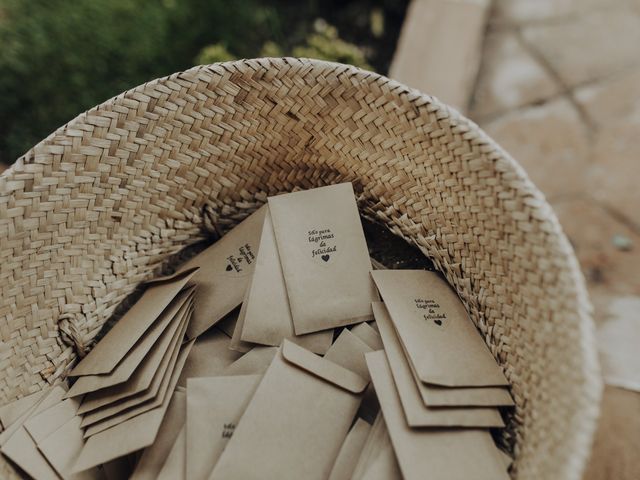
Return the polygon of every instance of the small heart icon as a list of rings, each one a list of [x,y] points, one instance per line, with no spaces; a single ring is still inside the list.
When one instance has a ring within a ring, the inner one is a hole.
[[[442,324],[442,320],[438,319],[435,319],[434,322],[439,326],[443,325]]]
[[[233,267],[229,264],[228,264],[226,268],[226,271],[231,271]]]
[[[322,257],[321,257],[323,261],[328,262],[329,258],[330,260],[330,255],[322,255]]]

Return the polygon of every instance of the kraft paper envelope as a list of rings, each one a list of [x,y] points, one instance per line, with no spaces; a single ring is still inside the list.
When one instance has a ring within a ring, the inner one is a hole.
[[[210,474],[233,432],[235,426],[244,412],[261,379],[260,375],[236,376],[200,378],[190,378],[187,383],[187,399],[186,442],[187,460],[186,475],[189,480],[208,479]]]
[[[353,475],[352,480],[402,480],[402,475],[395,455],[384,419],[379,415],[371,430],[370,434],[360,456],[357,460],[357,465]]]
[[[68,376],[97,375],[110,373],[158,318],[164,310],[186,285],[196,272],[196,269],[188,269],[168,277],[160,278],[152,281],[139,299],[95,346],[91,351],[71,372]]]
[[[374,351],[383,349],[383,343],[380,335],[375,329],[365,322],[354,326],[349,330],[364,342]]]
[[[347,435],[343,443],[330,474],[329,480],[350,480],[355,469],[359,457],[366,441],[371,428],[370,424],[361,419],[357,419],[355,423]]]
[[[352,479],[355,480],[362,478],[374,459],[379,455],[381,447],[385,440],[385,436],[388,436],[386,426],[381,411],[376,416],[362,449],[359,455],[352,475]]]
[[[80,472],[152,445],[157,435],[171,399],[173,395],[166,395],[161,405],[126,421],[89,437],[72,470],[74,474]],[[184,345],[180,353],[176,367],[173,373],[168,391],[171,392],[176,386],[180,373],[193,342]]]
[[[73,397],[123,383],[130,379],[134,372],[140,365],[164,332],[175,318],[181,308],[194,294],[195,287],[183,289],[165,309],[144,335],[125,356],[112,372],[108,374],[83,376],[78,378],[67,394],[67,397]]]
[[[211,246],[185,263],[183,270],[198,266],[200,269],[192,279],[197,285],[197,290],[194,315],[186,336],[190,339],[197,337],[218,322],[241,303],[245,293],[255,265],[255,257],[258,251],[260,236],[267,207],[263,206],[251,215]]]
[[[2,445],[0,451],[29,475],[34,478],[46,480],[58,480],[58,476],[54,470],[38,450],[36,444],[28,433],[22,422],[18,427]],[[65,392],[64,388],[57,386],[47,393],[42,401],[36,404],[29,414],[25,421],[32,416],[37,415],[60,402]]]
[[[272,361],[278,349],[277,347],[254,347],[253,349],[245,354],[233,363],[223,370],[222,375],[228,376],[231,375],[241,375],[262,374],[265,372]]]
[[[95,468],[73,474],[71,469],[76,459],[84,445],[83,433],[80,425],[81,417],[74,416],[45,438],[38,443],[38,448],[53,468],[63,480],[105,480],[105,476],[101,469]]]
[[[186,426],[183,426],[176,439],[158,475],[156,480],[181,480],[186,479]]]
[[[384,431],[384,440],[379,447],[377,455],[373,458],[360,480],[403,480],[402,474],[386,428]]]
[[[174,380],[177,370],[178,379],[186,359],[186,354],[183,353],[186,347],[185,345],[180,346],[178,341],[169,365],[164,374],[156,395],[143,402],[104,418],[100,418],[103,411],[110,413],[109,408],[101,409],[83,416],[83,427],[88,426],[85,431],[85,437],[90,436],[119,424],[145,412],[160,406],[164,401],[167,396],[170,396],[174,388]],[[97,413],[99,420],[95,420],[94,413]],[[194,342],[189,343],[189,350]]]
[[[268,200],[288,295],[295,333],[299,335],[360,322],[372,319],[371,302],[379,299],[369,274],[371,263],[351,183],[345,183],[336,185],[272,197]]]
[[[265,374],[213,471],[211,477],[216,480],[286,479],[327,479],[360,402],[360,396],[368,382],[356,374],[316,355],[285,339]]]
[[[470,319],[462,303],[456,294],[437,273],[421,270],[379,270],[370,272],[388,310],[396,331],[420,380],[426,383],[451,387],[498,386],[508,385],[508,381],[489,350],[482,337]]]
[[[443,387],[422,383],[417,378],[413,371],[395,331],[386,307],[380,302],[373,302],[373,309],[385,346],[385,351],[404,407],[407,408],[404,402],[408,401],[408,397],[415,397],[415,391],[422,400],[422,404],[429,407],[476,406],[505,406],[513,405],[513,401],[507,389],[502,387],[461,387],[457,388]],[[411,399],[414,404],[415,399]]]
[[[145,449],[140,458],[132,475],[129,480],[155,480],[162,468],[180,432],[185,425],[186,417],[186,393],[176,390],[174,393],[156,438],[152,445]]]
[[[365,353],[372,351],[370,347],[348,329],[344,329],[328,351],[324,358],[355,372],[367,380],[370,380],[369,375],[364,356]],[[362,402],[358,411],[358,416],[368,421],[372,422],[375,418],[379,410],[379,405],[373,388],[370,384],[363,395]]]
[[[427,471],[431,480],[472,479],[477,480],[505,480],[509,479],[489,431],[479,429],[411,428],[406,423],[400,402],[395,389],[384,351],[367,353],[366,358],[393,446],[403,475],[406,480],[423,479]],[[386,370],[386,374],[379,375]]]
[[[244,296],[242,304],[239,311],[229,348],[237,352],[245,353],[251,350],[255,345],[241,340],[241,332],[243,327],[246,314],[247,300],[252,288],[252,281],[250,279]]]
[[[64,384],[59,384],[54,387],[45,388],[42,395],[25,411],[21,414],[4,429],[0,434],[0,446],[4,445],[16,431],[23,427],[25,422],[33,415],[46,398],[52,394],[55,389],[57,395],[58,390],[62,391],[61,396],[63,396],[66,391],[64,388]],[[52,405],[48,405],[48,406],[37,411],[42,411]]]
[[[256,264],[249,294],[245,301],[246,305],[241,332],[241,340],[256,344],[278,346],[286,338],[315,353],[324,354],[331,345],[333,334],[332,329],[305,335],[295,336],[289,303],[270,213],[266,212]]]
[[[36,444],[45,439],[50,434],[75,417],[80,403],[78,399],[73,398],[71,399],[66,399],[58,403],[36,415],[33,416],[24,423],[25,428]]]
[[[368,371],[364,356],[364,354],[373,351],[369,346],[347,329],[344,329],[326,353],[324,358],[333,362],[356,373],[367,380],[370,380]]]
[[[422,401],[418,389],[407,364],[400,358],[391,356],[388,361],[390,365],[384,364],[375,373],[379,380],[373,382],[376,391],[380,397],[379,390],[389,383],[399,397],[407,424],[411,427],[503,427],[504,423],[498,410],[491,407],[440,407],[428,408]],[[369,363],[369,369],[374,368]],[[378,324],[382,328],[382,322]]]
[[[0,422],[2,429],[6,429],[8,427],[38,402],[46,392],[46,390],[41,390],[43,391],[36,392],[0,407]]]
[[[221,331],[216,328],[212,328],[198,337],[188,357],[177,385],[186,386],[187,378],[206,377],[218,375],[228,366],[242,356],[241,353],[229,349],[230,339]]]
[[[85,415],[86,419],[93,418],[100,419],[115,413],[118,411],[156,396],[167,371],[175,360],[188,320],[189,304],[184,304],[170,327],[166,330],[166,334],[153,348],[148,356],[131,378],[129,382],[97,391],[87,395],[84,399],[79,409],[78,414],[101,411],[101,413]],[[84,427],[89,423],[83,423]]]

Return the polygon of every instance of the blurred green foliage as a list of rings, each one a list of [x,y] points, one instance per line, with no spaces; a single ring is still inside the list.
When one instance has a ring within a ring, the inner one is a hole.
[[[196,64],[240,58],[289,55],[314,57],[349,63],[383,72],[388,68],[408,0],[232,0],[0,0],[0,162],[10,163],[39,140],[83,111],[127,89],[149,80],[188,68]]]

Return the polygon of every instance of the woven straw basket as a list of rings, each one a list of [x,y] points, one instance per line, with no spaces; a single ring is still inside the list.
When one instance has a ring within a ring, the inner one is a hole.
[[[588,298],[574,254],[549,205],[518,164],[474,124],[435,99],[376,74],[340,64],[288,58],[248,60],[199,67],[145,84],[126,92],[77,117],[30,150],[0,177],[0,312],[1,344],[0,404],[37,390],[64,376],[78,355],[86,354],[102,325],[139,283],[158,274],[178,251],[213,234],[222,234],[276,193],[352,180],[361,212],[421,249],[455,287],[511,383],[516,406],[500,441],[516,452],[513,479],[579,479],[595,427],[601,389]],[[10,467],[2,462],[5,478]]]

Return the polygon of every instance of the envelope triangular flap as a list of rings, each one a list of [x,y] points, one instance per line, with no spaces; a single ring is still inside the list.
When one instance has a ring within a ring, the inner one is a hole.
[[[353,372],[332,362],[328,361],[305,349],[296,345],[292,342],[284,340],[282,348],[282,354],[284,359],[290,363],[322,379],[354,394],[359,394],[363,392],[367,386],[369,382],[365,379]]]
[[[132,306],[83,360],[70,372],[69,376],[74,376],[108,374],[114,369],[159,316],[185,286],[198,269],[193,268],[150,283],[140,299]]]

